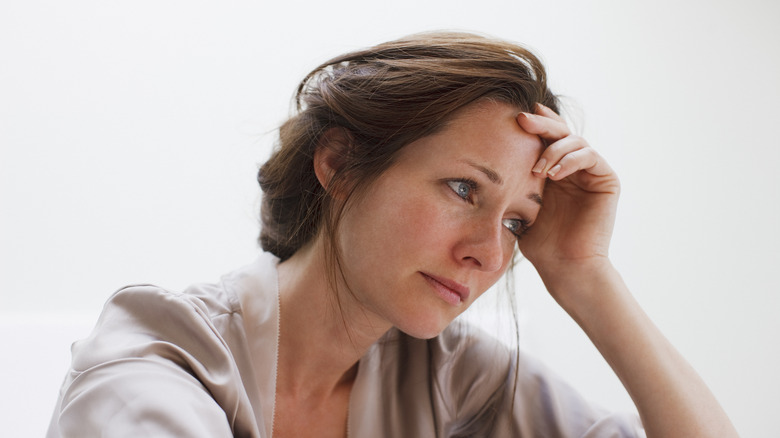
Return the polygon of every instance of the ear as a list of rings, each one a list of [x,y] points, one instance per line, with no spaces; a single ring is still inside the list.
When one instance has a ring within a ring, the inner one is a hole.
[[[339,127],[335,127],[329,129],[323,133],[314,152],[313,162],[315,174],[319,182],[327,192],[330,187],[331,181],[336,172],[342,168],[346,161],[346,157],[352,142],[352,137],[346,129]]]

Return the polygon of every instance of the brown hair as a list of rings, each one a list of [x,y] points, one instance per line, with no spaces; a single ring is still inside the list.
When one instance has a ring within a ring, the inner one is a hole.
[[[440,130],[457,111],[478,100],[489,98],[513,105],[524,111],[532,111],[537,101],[558,112],[558,100],[547,87],[545,70],[539,59],[527,49],[518,45],[469,33],[437,32],[413,35],[333,58],[317,67],[302,80],[295,96],[296,112],[281,126],[277,149],[259,171],[257,178],[263,193],[261,212],[262,228],[259,239],[262,248],[285,261],[323,229],[329,246],[331,269],[340,270],[336,234],[340,217],[352,196],[358,194],[391,165],[398,151],[409,143]],[[323,135],[332,128],[341,129],[350,139],[339,166],[331,179],[328,190],[347,190],[346,200],[336,204],[319,182],[314,172],[313,157],[316,148],[321,146]]]

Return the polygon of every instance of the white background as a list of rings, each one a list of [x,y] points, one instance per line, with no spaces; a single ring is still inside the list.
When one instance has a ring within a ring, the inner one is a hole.
[[[780,99],[780,4],[773,1],[478,1],[286,2],[137,0],[133,1],[27,0],[0,4],[0,368],[0,423],[7,436],[42,436],[66,367],[69,342],[86,334],[110,292],[127,283],[152,282],[172,289],[212,279],[255,258],[259,191],[254,181],[256,168],[268,153],[298,81],[308,70],[331,56],[414,32],[441,28],[472,30],[524,43],[543,55],[554,91],[566,95],[578,128],[622,176],[623,192],[612,249],[613,259],[643,307],[707,381],[743,436],[769,436],[780,404],[779,288],[780,234],[778,106]],[[517,270],[523,344],[589,397],[613,409],[631,409],[630,401],[587,339],[545,293],[527,263]]]

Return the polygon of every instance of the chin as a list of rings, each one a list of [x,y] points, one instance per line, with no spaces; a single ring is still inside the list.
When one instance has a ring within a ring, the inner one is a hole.
[[[451,322],[451,320],[445,321],[426,321],[425,323],[409,324],[400,324],[396,326],[397,329],[409,336],[419,339],[431,339],[437,336],[443,332]]]

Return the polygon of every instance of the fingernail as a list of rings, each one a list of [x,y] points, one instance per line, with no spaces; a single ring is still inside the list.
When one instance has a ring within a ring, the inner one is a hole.
[[[545,158],[541,158],[532,169],[532,172],[537,173],[541,173],[543,170],[546,164],[546,160]]]
[[[556,173],[561,170],[561,165],[556,165],[549,170],[548,170],[547,174],[550,176],[555,176]]]

